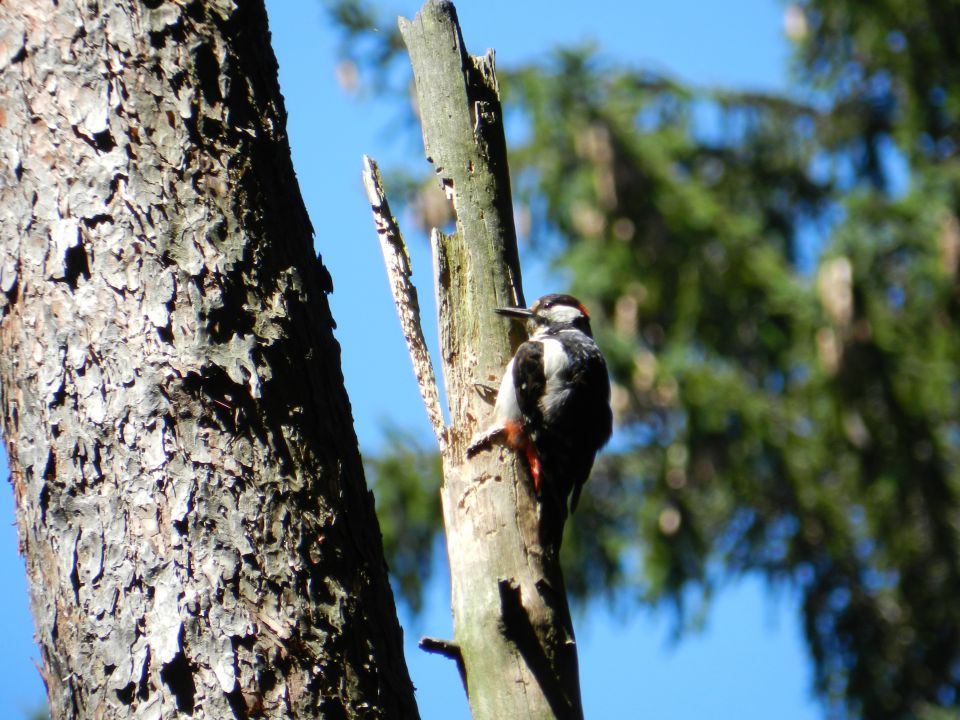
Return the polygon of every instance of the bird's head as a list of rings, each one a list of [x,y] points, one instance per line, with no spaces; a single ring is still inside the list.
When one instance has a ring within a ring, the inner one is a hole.
[[[554,293],[546,295],[537,300],[530,308],[497,308],[496,312],[512,319],[525,321],[528,335],[534,336],[538,331],[560,329],[564,327],[571,327],[592,336],[590,325],[589,314],[580,301],[569,294]]]

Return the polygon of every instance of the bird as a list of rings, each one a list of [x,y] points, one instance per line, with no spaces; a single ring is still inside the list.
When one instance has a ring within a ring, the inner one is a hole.
[[[597,454],[611,437],[613,420],[610,404],[610,383],[606,362],[592,335],[589,313],[581,302],[570,294],[554,293],[539,298],[530,308],[514,307],[495,308],[496,313],[525,324],[529,339],[520,345],[505,369],[494,406],[492,425],[469,444],[468,455],[475,454],[498,438],[525,457],[537,497],[546,487],[565,507],[569,496],[571,513],[575,510],[584,484],[588,478]]]

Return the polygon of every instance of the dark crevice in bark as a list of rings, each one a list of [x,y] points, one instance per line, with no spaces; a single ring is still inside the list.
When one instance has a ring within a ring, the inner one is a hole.
[[[270,668],[264,668],[258,675],[258,684],[263,693],[269,693],[277,684],[277,674]]]
[[[224,102],[230,109],[231,122],[228,131],[228,143],[236,144],[244,129],[253,124],[255,116],[255,109],[251,106],[250,89],[246,80],[234,65],[226,67],[227,82],[226,80],[227,94]],[[249,181],[256,181],[251,172],[247,177]],[[256,146],[256,141],[252,144]],[[254,160],[251,164],[255,164]]]
[[[40,517],[42,522],[46,524],[46,516],[49,505],[50,496],[49,489],[49,485],[45,483],[42,488],[39,495]]]
[[[223,97],[220,88],[220,68],[211,44],[202,44],[195,50],[194,55],[195,70],[200,90],[207,105],[212,106],[222,101]]]
[[[196,0],[187,5],[185,9],[188,16],[196,23],[202,23],[206,21],[206,16],[204,4],[201,0]]]
[[[76,290],[78,286],[81,275],[85,281],[90,279],[90,271],[88,257],[83,242],[78,242],[75,246],[68,248],[64,254],[64,280],[72,290]]]
[[[73,553],[73,560],[70,575],[70,582],[73,589],[75,601],[79,606],[79,592],[81,584],[79,576],[77,546],[79,545],[80,537],[78,534]]]
[[[167,80],[175,96],[179,96],[181,93],[189,78],[185,70],[182,70],[174,74]]]
[[[107,129],[92,135],[84,134],[78,126],[74,125],[72,128],[73,134],[88,145],[101,153],[106,153],[116,147],[116,142],[111,132]]]
[[[327,720],[350,720],[346,710],[341,701],[333,698],[328,698],[323,701],[320,706],[320,716]]]
[[[200,128],[202,137],[206,139],[207,143],[220,139],[224,134],[224,124],[212,118],[204,117],[202,119]]]
[[[201,373],[191,372],[184,376],[181,382],[183,389],[193,398],[204,398],[207,406],[211,411],[221,427],[234,428],[236,421],[236,408],[240,399],[248,396],[246,388],[230,379],[226,372],[221,367],[214,365],[207,365],[202,368]]]
[[[136,685],[132,681],[122,688],[115,690],[116,696],[121,703],[125,705],[129,705],[133,702],[136,690]]]
[[[158,31],[153,31],[149,32],[149,38],[151,46],[157,50],[162,50],[166,45],[168,37],[175,44],[179,44],[183,42],[185,38],[185,33],[181,22],[177,22]]]
[[[102,153],[108,153],[116,147],[116,141],[111,132],[108,129],[94,134],[92,140],[95,148]]]
[[[150,32],[149,37],[150,45],[157,50],[163,49],[166,43],[166,33],[162,31],[157,32]]]
[[[165,664],[160,672],[161,679],[175,697],[178,709],[188,715],[192,715],[194,711],[196,688],[193,671],[184,653],[180,650],[170,662]]]
[[[20,285],[18,278],[12,285],[9,290],[6,291],[5,295],[7,299],[7,304],[3,310],[3,314],[11,312],[13,306],[18,302]]]
[[[230,708],[233,714],[237,720],[245,720],[248,716],[242,692],[239,687],[235,687],[231,692],[225,694]]]
[[[209,270],[204,266],[194,275],[190,278],[197,290],[201,299],[206,295],[205,282],[209,275]],[[163,254],[166,256],[169,254],[165,253]]]
[[[87,228],[95,228],[99,225],[113,221],[113,215],[102,213],[81,219],[83,223]],[[115,193],[118,181],[115,177],[111,184],[112,189]]]
[[[175,338],[170,325],[162,327],[157,327],[156,330],[158,337],[165,343],[171,345],[175,345]]]
[[[56,479],[56,454],[51,450],[48,454],[45,466],[43,472],[43,478],[45,482],[41,492],[40,502],[44,511],[48,501],[49,484]]]
[[[252,334],[254,327],[254,319],[251,314],[242,310],[246,297],[246,289],[239,285],[229,285],[222,290],[225,304],[215,308],[207,314],[207,329],[215,342],[220,343],[228,343],[233,336],[242,336]]]
[[[150,652],[148,647],[143,665],[142,672],[139,682],[137,692],[137,698],[142,701],[144,701],[148,699],[150,695],[149,674],[150,660]]]

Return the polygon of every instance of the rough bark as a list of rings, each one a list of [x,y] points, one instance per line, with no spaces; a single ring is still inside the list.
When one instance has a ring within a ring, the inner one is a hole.
[[[451,574],[455,643],[461,655],[473,718],[582,718],[575,642],[558,557],[560,534],[556,526],[545,534],[542,513],[526,469],[514,452],[502,448],[467,458],[466,450],[472,436],[491,419],[490,393],[478,392],[478,385],[496,385],[512,351],[520,341],[519,331],[493,313],[495,307],[523,304],[503,126],[492,52],[483,57],[472,57],[465,51],[453,4],[444,0],[429,0],[413,21],[399,20],[413,66],[426,153],[456,209],[456,234],[433,233],[441,338],[441,360],[451,422],[442,447],[444,478],[441,492]]]
[[[332,282],[310,247],[312,232],[290,162],[284,111],[262,3],[253,1],[4,0],[0,5],[0,391],[2,419],[51,713],[55,718],[266,717],[417,717],[370,495],[366,489],[326,297]]]

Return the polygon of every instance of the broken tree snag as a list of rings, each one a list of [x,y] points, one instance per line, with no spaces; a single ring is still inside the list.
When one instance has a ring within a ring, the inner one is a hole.
[[[382,180],[377,163],[370,157],[364,156],[363,182],[374,217],[392,293],[423,401],[441,452],[446,448],[446,429],[433,367],[423,334],[417,292],[412,280],[412,270],[406,245],[396,219],[392,213],[382,185]]]
[[[429,653],[437,654],[452,660],[455,662],[465,691],[466,693],[468,687],[466,677],[466,671],[463,660],[462,654],[458,645],[450,641],[428,637],[422,637],[418,644],[421,649]]]
[[[540,507],[523,463],[514,452],[502,447],[467,458],[469,440],[491,420],[492,399],[476,388],[497,384],[512,352],[522,339],[522,329],[497,317],[495,307],[523,305],[503,124],[492,52],[476,58],[466,52],[453,4],[442,0],[429,0],[412,21],[400,18],[399,25],[413,65],[426,154],[456,210],[456,231],[450,236],[435,230],[431,235],[440,326],[441,362],[450,415],[441,492],[451,576],[451,600],[454,619],[454,642],[462,656],[473,720],[509,718],[582,718],[575,644],[558,559],[558,546],[541,544]],[[509,577],[517,600],[506,607],[502,601],[500,581]]]
[[[417,712],[383,557],[380,533],[362,471],[328,303],[329,277],[313,251],[312,231],[291,164],[282,96],[262,1],[161,2],[1,0],[0,5],[0,324],[0,418],[17,500],[17,530],[25,562],[51,717],[60,720],[142,718],[416,718]]]

